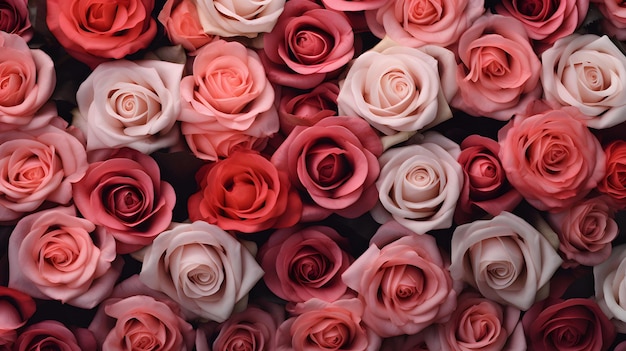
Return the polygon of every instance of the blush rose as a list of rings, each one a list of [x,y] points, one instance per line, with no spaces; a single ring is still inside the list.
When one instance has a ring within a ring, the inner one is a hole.
[[[626,302],[622,297],[626,288],[626,245],[622,244],[613,247],[612,252],[608,259],[601,263],[593,267],[595,299],[604,313],[612,322],[615,328],[618,333],[626,333]]]
[[[167,0],[158,15],[158,20],[165,28],[166,33],[169,39],[173,44],[182,45],[184,49],[190,52],[194,52],[206,44],[218,38],[213,35],[205,33],[201,23],[195,2],[191,0]]]
[[[199,16],[204,32],[210,34],[222,37],[235,37],[242,36],[250,38],[255,38],[261,33],[270,32],[275,25],[285,5],[285,0],[267,0],[263,1],[245,0],[233,2],[234,1],[212,0],[200,0],[195,1]]]
[[[609,0],[591,0],[592,3],[599,9],[603,16],[601,20],[602,28],[606,33],[617,38],[619,40],[626,40],[626,7],[622,3]]]

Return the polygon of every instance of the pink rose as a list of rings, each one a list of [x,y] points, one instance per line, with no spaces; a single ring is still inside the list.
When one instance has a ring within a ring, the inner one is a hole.
[[[21,333],[14,346],[14,350],[19,351],[30,351],[49,350],[68,351],[95,350],[97,346],[92,334],[87,330],[80,328],[75,328],[71,330],[61,323],[54,320],[45,320],[29,326]]]
[[[17,337],[17,330],[26,324],[26,323],[36,311],[36,305],[32,297],[20,291],[8,287],[0,286],[0,313],[3,317],[0,321],[0,350],[4,347],[9,348],[13,345]]]
[[[615,346],[614,351],[626,351],[626,341],[623,341],[616,345],[616,348]]]
[[[618,333],[626,333],[626,302],[622,297],[626,291],[626,245],[622,245],[614,246],[611,254],[607,260],[593,267],[593,271],[595,292],[595,298],[604,313],[613,323]]]
[[[437,325],[435,335],[438,340],[439,350],[445,351],[458,350],[511,351],[515,350],[520,351],[526,350],[526,342],[520,318],[520,311],[514,307],[501,305],[474,292],[468,291],[458,295],[458,304],[449,321],[445,323]]]
[[[170,41],[174,44],[181,45],[188,51],[196,51],[201,47],[217,38],[216,36],[205,33],[201,23],[197,9],[194,1],[188,0],[167,0],[158,15],[158,20],[165,28],[166,33]]]
[[[498,134],[500,149],[499,156],[508,180],[532,206],[543,211],[559,211],[576,203],[586,196],[598,183],[604,177],[605,157],[599,142],[596,138],[576,115],[570,115],[572,110],[566,110],[553,110],[528,116],[518,116],[501,129]]]
[[[183,65],[158,60],[141,60],[137,61],[118,60],[100,64],[81,84],[76,95],[79,111],[74,117],[73,124],[83,131],[87,139],[87,150],[128,147],[135,149],[147,154],[177,144],[180,132],[175,124],[180,111],[179,86],[183,71]]]
[[[485,297],[496,302],[512,306],[525,311],[538,299],[545,297],[550,279],[563,261],[545,237],[524,220],[508,212],[503,212],[490,220],[479,220],[457,227],[453,233],[450,271],[453,278],[465,281],[477,289]]]
[[[114,240],[101,229],[88,220],[78,217],[74,207],[57,207],[32,214],[21,219],[11,234],[9,241],[9,264],[10,272],[9,287],[20,290],[36,298],[59,300],[70,305],[86,309],[93,308],[110,294],[122,268],[123,260],[116,255]]]
[[[588,127],[599,129],[611,127],[626,121],[626,64],[626,57],[608,36],[586,35],[572,34],[558,41],[542,54],[542,67],[541,79],[546,101],[554,106],[572,106],[577,108],[586,116],[584,120]]]
[[[0,78],[4,83],[0,88],[0,131],[11,130],[28,124],[35,115],[50,98],[55,88],[56,78],[53,61],[47,54],[40,50],[30,49],[24,39],[16,34],[10,34],[0,31]],[[4,18],[4,12],[0,11],[0,17]]]
[[[379,349],[381,339],[363,324],[362,316],[364,312],[362,302],[355,298],[337,300],[333,302],[327,302],[313,298],[303,303],[297,304],[294,309],[295,316],[286,320],[278,329],[276,338],[278,351],[297,350],[325,350],[374,351]]]
[[[412,232],[393,220],[382,225],[373,237],[369,247],[342,275],[342,279],[349,287],[357,292],[364,305],[363,322],[379,336],[388,337],[403,334],[415,334],[434,323],[446,321],[456,306],[456,291],[451,277],[434,237],[427,234],[419,235]]]
[[[605,175],[600,181],[598,185],[598,189],[600,192],[609,196],[612,205],[621,210],[626,209],[626,183],[624,180],[626,177],[626,141],[622,140],[616,140],[605,147],[604,150],[606,157],[606,171]]]
[[[302,206],[300,198],[297,193],[292,187],[287,174],[282,170],[277,169],[271,162],[259,154],[249,151],[237,151],[226,159],[215,163],[209,164],[200,169],[196,176],[200,189],[188,199],[189,218],[193,221],[202,220],[216,225],[225,230],[233,230],[246,233],[252,233],[272,228],[283,228],[293,226],[300,220],[302,212]]]
[[[513,17],[522,23],[530,38],[540,41],[543,45],[548,45],[554,43],[558,39],[571,34],[583,23],[589,6],[589,0],[569,0],[556,2],[548,0],[504,0],[495,6],[496,13],[509,17]]]
[[[263,271],[247,248],[224,230],[202,221],[198,221],[188,224],[179,224],[161,233],[145,251],[140,276],[140,280],[150,288],[164,293],[179,304],[190,315],[221,322],[227,319],[256,283],[263,276]]]
[[[285,87],[282,90],[282,95],[278,107],[278,112],[280,123],[280,129],[285,134],[290,134],[294,127],[299,125],[306,126],[311,126],[318,122],[324,118],[337,115],[337,97],[339,92],[339,88],[337,84],[330,82],[324,82],[309,91],[301,93],[291,88]]]
[[[626,7],[620,2],[608,0],[590,0],[600,11],[603,16],[601,20],[602,28],[604,32],[612,36],[616,37],[617,40],[626,40]]]
[[[509,183],[498,156],[501,147],[495,140],[478,135],[470,135],[461,142],[461,152],[458,158],[458,162],[462,166],[464,174],[464,182],[454,215],[454,219],[457,224],[463,224],[482,217],[487,214],[494,216],[498,215],[501,211],[511,211],[521,202],[522,198],[518,191],[513,188]]]
[[[439,350],[436,348],[429,347],[434,343],[430,337],[432,329],[428,328],[420,333],[410,335],[404,334],[383,339],[381,346],[380,351],[420,351]],[[437,343],[436,346],[440,347]]]
[[[176,195],[172,186],[168,183],[161,180],[159,167],[154,159],[133,149],[124,148],[113,150],[101,155],[102,160],[91,163],[84,177],[78,182],[74,184],[72,193],[76,206],[83,216],[97,225],[104,227],[108,235],[115,237],[118,253],[129,253],[137,250],[151,243],[155,236],[167,228],[171,221]]]
[[[87,64],[93,68],[100,63],[110,59],[120,59],[147,47],[156,35],[157,31],[156,21],[150,16],[154,6],[154,0],[47,0],[46,21],[49,29],[66,51],[75,58]]]
[[[593,350],[604,351],[608,350],[616,336],[614,327],[593,299],[579,298],[574,298],[563,300],[550,298],[532,306],[524,315],[522,321],[528,341],[529,349],[540,351],[557,350]]]
[[[427,132],[420,144],[413,144],[389,149],[383,153],[379,159],[381,170],[376,185],[379,192],[379,204],[371,210],[371,214],[378,223],[384,223],[392,219],[415,232],[422,234],[434,229],[441,229],[448,228],[452,225],[453,215],[463,184],[463,171],[456,159],[460,151],[459,146],[439,133],[435,132]]]
[[[15,221],[27,214],[36,210],[46,202],[66,205],[72,200],[71,190],[72,184],[82,178],[88,166],[86,152],[83,143],[70,133],[72,129],[67,127],[67,123],[58,116],[51,119],[45,119],[48,123],[42,127],[30,129],[8,131],[0,133],[0,172],[3,176],[0,180],[0,221]]]
[[[306,221],[323,219],[333,213],[350,218],[355,218],[367,212],[376,204],[377,196],[375,182],[379,172],[378,156],[382,154],[382,145],[376,132],[364,121],[355,117],[335,117],[324,119],[310,127],[297,126],[272,155],[271,161],[278,169],[287,171],[290,181],[306,195],[304,216]]]
[[[28,0],[8,0],[3,2],[3,4],[0,8],[0,31],[20,35],[25,41],[29,41],[32,37],[33,33],[29,17]]]
[[[541,63],[532,48],[523,26],[518,22],[507,17],[498,15],[485,15],[477,20],[459,39],[458,50],[460,61],[457,72],[458,93],[452,102],[453,106],[475,116],[484,116],[500,120],[509,120],[514,114],[525,111],[528,104],[540,97],[541,93],[541,86],[539,82],[541,69]]]
[[[272,31],[263,37],[264,49],[260,54],[269,78],[273,83],[301,89],[313,88],[326,80],[327,75],[344,67],[352,58],[354,54],[354,33],[346,15],[341,12],[326,9],[312,0],[290,0],[284,5],[284,10]]]
[[[565,257],[564,267],[570,267],[579,265],[594,266],[609,258],[611,251],[611,243],[617,236],[619,231],[617,223],[613,218],[615,212],[610,207],[606,197],[594,197],[575,204],[571,207],[561,212],[548,214],[548,220],[558,235],[559,241],[559,250]]]
[[[244,0],[232,1],[198,0],[195,1],[201,23],[204,30],[207,34],[217,35],[223,37],[237,37],[242,36],[250,38],[255,38],[261,33],[270,32],[275,25],[278,18],[282,12],[285,4],[285,0],[270,0],[262,1]]]
[[[383,6],[388,0],[362,0],[358,1],[342,0],[322,0],[322,2],[326,8],[332,9],[338,11],[354,12],[359,11],[370,10],[374,10],[379,8]]]
[[[348,288],[341,279],[341,275],[354,260],[346,251],[348,243],[346,238],[342,237],[333,228],[322,226],[312,226],[302,229],[292,228],[279,230],[273,233],[265,244],[259,249],[258,259],[265,272],[264,280],[269,289],[277,296],[285,300],[293,302],[302,302],[315,298],[331,302],[340,298],[346,294]]]
[[[434,44],[445,47],[456,43],[461,34],[478,18],[482,15],[485,10],[483,0],[436,0],[423,3],[418,0],[398,0],[394,1],[388,1],[381,7],[375,10],[365,12],[369,27],[373,34],[381,38],[386,35],[403,46],[418,47],[427,44]]]
[[[265,137],[257,137],[249,135],[244,132],[234,130],[226,131],[216,131],[208,129],[204,129],[202,125],[187,123],[182,123],[182,132],[185,137],[188,146],[194,155],[199,159],[211,161],[215,161],[229,157],[234,152],[239,149],[260,151],[264,150],[268,143],[269,138]]]

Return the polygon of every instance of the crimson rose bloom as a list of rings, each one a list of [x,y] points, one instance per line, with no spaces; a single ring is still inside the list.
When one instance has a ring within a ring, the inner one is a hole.
[[[24,40],[28,41],[32,38],[33,32],[29,17],[28,0],[4,0],[0,5],[0,31],[17,34],[21,36]]]
[[[324,82],[308,92],[300,93],[296,90],[286,87],[281,91],[282,95],[278,108],[278,112],[280,123],[280,129],[285,134],[289,134],[296,125],[311,126],[324,118],[337,115],[337,99],[339,92],[339,88],[337,84],[330,82]]]
[[[626,209],[626,141],[622,140],[618,140],[611,143],[604,148],[604,150],[606,157],[606,173],[598,185],[598,190],[603,193],[608,195],[617,209]]]

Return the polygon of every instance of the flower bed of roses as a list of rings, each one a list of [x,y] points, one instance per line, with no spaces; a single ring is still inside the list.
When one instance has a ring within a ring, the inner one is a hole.
[[[625,349],[626,321],[626,247],[620,228],[626,226],[626,57],[622,46],[626,36],[626,7],[606,0],[500,1],[323,0],[213,1],[9,0],[0,9],[0,350],[302,350],[306,349],[359,350],[592,350]]]

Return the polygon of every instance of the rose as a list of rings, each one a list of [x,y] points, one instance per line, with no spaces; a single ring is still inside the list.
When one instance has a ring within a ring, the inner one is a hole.
[[[258,259],[265,273],[264,280],[269,289],[277,296],[285,300],[293,302],[302,302],[315,298],[330,302],[337,300],[347,293],[347,287],[341,279],[341,275],[354,259],[346,251],[347,240],[339,235],[334,229],[324,226],[312,226],[301,229],[292,228],[279,230],[273,233],[265,244],[259,249]]]
[[[619,209],[626,209],[626,141],[621,140],[617,140],[610,143],[604,148],[604,150],[606,157],[606,174],[600,181],[598,185],[598,189],[600,192],[609,196],[611,200],[611,204]]]
[[[458,92],[451,104],[455,107],[475,116],[485,116],[500,120],[508,120],[515,114],[524,111],[529,103],[539,98],[541,94],[541,87],[539,83],[541,68],[541,63],[532,48],[523,26],[518,22],[504,16],[496,15],[485,15],[477,20],[459,39],[458,50],[460,58],[457,73]]]
[[[155,36],[157,31],[156,21],[150,17],[154,6],[154,0],[130,0],[126,1],[116,0],[46,0],[46,22],[49,29],[61,45],[70,55],[94,68],[98,64],[109,59],[120,59],[147,47]]]
[[[36,305],[34,300],[28,295],[20,291],[8,287],[0,286],[0,315],[4,316],[0,322],[0,348],[10,348],[17,338],[17,330],[26,324],[26,323],[36,311]]]
[[[207,130],[196,124],[184,123],[182,126],[182,132],[186,139],[187,144],[194,155],[202,160],[215,161],[229,157],[235,151],[239,149],[261,151],[267,146],[268,138],[263,137],[259,138],[236,130],[230,131],[217,131]]]
[[[608,350],[615,338],[615,331],[614,327],[593,299],[579,298],[572,298],[564,300],[550,298],[534,305],[524,314],[522,321],[528,341],[529,349],[536,350]]]
[[[457,292],[438,247],[434,237],[427,234],[417,235],[394,221],[389,221],[381,226],[371,240],[369,248],[343,273],[342,278],[348,287],[356,291],[364,305],[363,322],[379,336],[388,337],[404,334],[415,334],[434,323],[446,321],[456,306]]]
[[[626,303],[622,297],[626,288],[626,245],[622,245],[614,246],[611,254],[607,260],[593,267],[595,297],[598,304],[604,313],[613,323],[618,333],[626,333]]]
[[[3,2],[0,6],[0,31],[16,34],[20,35],[25,41],[29,41],[32,37],[33,33],[29,17],[28,0],[9,0]]]
[[[300,93],[291,88],[284,87],[278,108],[278,112],[280,123],[280,129],[285,134],[289,134],[296,125],[310,126],[318,122],[324,118],[337,115],[337,98],[339,91],[339,87],[335,83],[329,82],[324,82],[307,92]]]
[[[328,74],[337,71],[346,65],[352,58],[354,54],[354,35],[351,24],[345,14],[324,8],[320,5],[310,0],[290,0],[285,3],[284,10],[272,31],[263,37],[264,49],[260,52],[269,80],[276,84],[303,89],[313,88],[326,80]]]
[[[525,311],[532,305],[536,298],[540,299],[546,292],[550,278],[561,264],[562,260],[546,238],[531,225],[519,217],[508,212],[503,212],[490,220],[479,220],[459,226],[454,231],[451,244],[452,249],[450,271],[453,279],[463,280],[477,289],[485,297],[496,302],[512,306]]]
[[[338,11],[344,11],[349,12],[369,10],[374,10],[379,8],[387,2],[384,0],[367,0],[361,1],[337,0],[322,0],[322,2],[326,8],[332,9]]]
[[[611,251],[611,243],[618,234],[618,226],[613,218],[614,214],[605,197],[594,197],[576,204],[562,212],[548,214],[548,220],[557,233],[559,240],[559,250],[566,258],[564,266],[569,267],[579,265],[594,266],[609,258]]]
[[[574,106],[587,116],[585,122],[589,127],[598,129],[611,127],[626,120],[626,89],[622,88],[626,85],[626,57],[612,42],[609,37],[590,34],[584,35],[573,34],[556,42],[553,46],[542,54],[542,68],[541,79],[546,100],[551,104],[565,106]]]
[[[616,345],[614,351],[625,351],[626,349],[626,341],[623,341]]]
[[[600,0],[591,0],[592,3],[599,9],[602,14],[601,25],[602,23],[602,29],[608,34],[617,38],[617,40],[626,40],[626,11],[623,4],[614,1]]]
[[[548,45],[553,43],[558,39],[571,34],[583,23],[589,6],[589,0],[571,0],[556,2],[541,0],[526,1],[518,0],[505,0],[495,6],[496,13],[506,16],[514,18],[521,22],[526,30],[530,38],[536,40],[541,41],[541,44]]]
[[[217,38],[215,36],[205,33],[200,22],[199,15],[195,3],[190,0],[167,0],[159,13],[158,18],[159,22],[165,27],[166,33],[170,41],[175,44],[183,46],[188,51],[194,51]]]
[[[183,70],[183,65],[158,60],[141,60],[137,61],[117,60],[99,65],[80,86],[76,95],[79,111],[74,117],[73,124],[82,130],[87,138],[87,150],[128,147],[135,149],[147,154],[175,145],[178,141],[179,132],[175,124],[180,111],[179,93],[178,89]]]
[[[52,59],[41,50],[29,49],[25,39],[16,34],[11,34],[0,31],[0,79],[4,82],[0,87],[0,131],[5,131],[27,125],[52,95],[56,82],[56,76]],[[5,14],[1,10],[0,15]]]
[[[100,155],[101,159],[90,164],[84,177],[78,182],[74,184],[72,193],[76,206],[84,217],[96,224],[105,228],[107,233],[115,238],[118,253],[129,253],[137,250],[151,243],[155,236],[167,228],[171,221],[176,195],[172,186],[160,178],[160,170],[155,160],[133,149],[123,148],[105,152]]]
[[[181,82],[180,89],[183,106],[180,117],[183,131],[190,145],[195,143],[190,140],[190,135],[198,135],[200,130],[205,130],[207,134],[217,134],[223,132],[230,135],[235,130],[256,138],[267,137],[278,131],[278,116],[274,105],[274,92],[256,53],[237,42],[227,42],[223,40],[217,40],[204,46],[198,52],[193,64],[193,75],[184,77]],[[208,151],[195,156],[206,158]]]
[[[459,146],[439,133],[433,132],[427,132],[421,143],[392,148],[385,151],[379,159],[381,170],[376,185],[379,192],[379,203],[371,211],[373,218],[379,223],[384,223],[392,219],[417,233],[425,233],[433,229],[449,228],[452,224],[454,211],[463,183],[463,170],[456,160],[460,150]]]
[[[437,117],[449,112],[447,103],[440,99],[441,85],[437,60],[430,55],[418,49],[400,46],[392,46],[380,52],[374,51],[369,51],[357,57],[348,71],[346,78],[343,82],[337,100],[340,115],[359,115],[384,134],[389,135],[399,132],[413,132],[421,130],[434,122]],[[450,85],[455,82],[445,82]]]
[[[255,38],[261,33],[271,31],[283,9],[285,2],[284,0],[278,0],[256,1],[249,0],[233,2],[227,1],[202,0],[200,1],[195,1],[202,26],[205,33],[226,37],[244,36],[250,38]]]
[[[510,306],[502,306],[471,291],[466,291],[458,296],[458,304],[449,321],[445,323],[437,325],[435,336],[438,340],[439,349],[443,351],[458,350],[489,350],[493,351],[508,350],[526,350],[526,344],[524,334],[524,330],[520,321],[520,311]]]
[[[295,316],[287,320],[279,326],[276,337],[278,350],[358,350],[371,351],[378,350],[381,342],[380,338],[364,325],[361,316],[363,312],[363,306],[361,301],[355,298],[341,299],[331,302],[327,302],[314,298],[303,303],[297,304],[294,308]]]
[[[197,221],[190,224],[176,225],[160,234],[145,251],[140,276],[141,281],[147,286],[155,290],[163,292],[179,304],[192,315],[220,322],[226,320],[235,309],[236,304],[241,302],[264,273],[250,252],[233,237],[218,227],[202,221]]]
[[[98,228],[90,221],[77,217],[75,207],[59,207],[41,211],[25,217],[18,222],[9,239],[9,287],[20,290],[36,298],[59,300],[70,305],[87,309],[93,308],[110,294],[123,266],[123,260],[116,256],[114,240],[105,234],[103,229]]]
[[[305,221],[324,219],[333,212],[345,217],[355,218],[364,214],[376,204],[377,196],[375,182],[379,172],[378,156],[382,154],[382,145],[376,132],[364,121],[355,117],[335,117],[322,120],[310,127],[297,126],[273,154],[271,160],[277,169],[287,171],[291,183],[303,191],[313,204],[305,203]]]
[[[59,117],[44,118],[40,121],[48,123],[38,128],[0,132],[0,201],[0,221],[15,221],[27,214],[37,209],[45,202],[64,204],[69,203],[72,197],[71,192],[71,185],[83,176],[88,166],[86,153],[83,143],[70,133],[74,131],[67,127],[67,123]]]
[[[89,349],[95,350],[97,346],[92,334],[88,331],[82,328],[71,330],[61,323],[55,320],[45,320],[29,326],[22,332],[15,343],[14,350],[25,351],[36,351],[49,349],[63,351],[79,351]]]
[[[193,221],[202,220],[216,225],[225,230],[234,230],[247,233],[252,233],[272,228],[281,228],[293,226],[300,220],[302,208],[301,201],[297,193],[293,188],[285,172],[276,168],[270,161],[257,153],[242,150],[233,153],[227,159],[202,167],[196,175],[200,188],[198,192],[190,196],[188,203],[189,218]]]
[[[498,215],[501,211],[512,211],[520,202],[522,198],[518,191],[510,185],[498,157],[500,146],[495,140],[478,135],[470,135],[462,141],[458,162],[462,166],[464,175],[464,182],[454,215],[454,219],[457,224],[463,224],[479,218],[487,214],[494,216]]]
[[[571,115],[573,110],[572,109],[553,110],[528,116],[518,116],[501,129],[498,133],[500,148],[499,156],[509,181],[531,205],[540,210],[559,211],[575,204],[587,195],[603,177],[605,172],[605,156],[597,139],[576,115]]]
[[[439,46],[446,47],[456,43],[460,35],[478,18],[485,12],[484,1],[480,0],[437,0],[425,3],[415,0],[401,0],[399,1],[390,1],[376,10],[366,11],[366,17],[368,25],[373,34],[381,38],[386,35],[403,46],[418,47],[427,44],[435,44]]]

